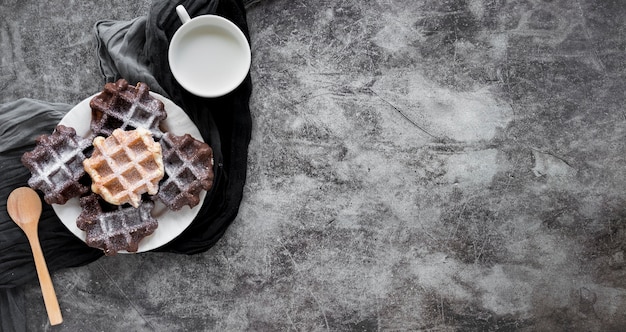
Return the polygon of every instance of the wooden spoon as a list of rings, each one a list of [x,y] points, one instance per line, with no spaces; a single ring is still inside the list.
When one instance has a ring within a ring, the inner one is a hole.
[[[41,248],[38,236],[38,224],[42,209],[42,204],[40,198],[34,190],[28,187],[21,187],[12,191],[8,198],[7,205],[8,214],[25,233],[29,241],[32,251],[45,305],[51,325],[55,325],[59,324],[63,321],[59,305],[45,260]]]

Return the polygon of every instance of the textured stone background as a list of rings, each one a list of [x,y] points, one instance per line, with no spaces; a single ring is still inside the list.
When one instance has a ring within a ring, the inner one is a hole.
[[[249,3],[248,20],[252,37],[254,94],[251,103],[254,125],[249,157],[249,176],[239,217],[216,247],[201,255],[144,254],[106,257],[87,266],[60,271],[52,275],[66,322],[49,328],[37,284],[27,286],[29,328],[33,331],[203,331],[207,330],[292,331],[375,331],[384,330],[491,331],[601,331],[626,329],[626,170],[626,93],[626,6],[620,1],[590,0],[449,0],[294,1],[270,0]],[[0,0],[0,103],[26,97],[73,104],[102,88],[96,61],[92,27],[98,19],[129,19],[146,13],[151,1],[53,2]]]

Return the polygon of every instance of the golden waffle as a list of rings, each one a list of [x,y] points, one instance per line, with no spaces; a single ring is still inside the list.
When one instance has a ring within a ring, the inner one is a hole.
[[[213,153],[211,147],[207,144],[195,139],[190,135],[177,136],[167,132],[160,141],[162,148],[166,177],[161,186],[157,197],[168,207],[173,210],[179,210],[185,205],[192,207],[199,203],[199,196],[202,190],[209,190],[212,186],[214,174],[213,171]]]
[[[101,195],[107,202],[117,205],[128,203],[135,207],[139,206],[143,192],[154,196],[158,191],[158,185],[164,174],[164,169],[160,144],[154,141],[150,132],[142,127],[128,132],[117,128],[108,139],[100,136],[93,140],[94,150],[91,157],[83,162],[85,170],[92,178],[92,184],[91,188],[93,192]]]
[[[154,206],[154,202],[148,201],[144,202],[137,208],[129,206],[111,206],[102,201],[98,195],[92,194],[80,199],[80,204],[83,209],[77,219],[77,227],[86,232],[86,242],[89,246],[102,249],[106,255],[115,255],[118,251],[123,250],[130,252],[136,252],[140,241],[147,236],[153,233],[158,226],[157,220],[152,217],[151,211]]]
[[[85,158],[84,152],[91,144],[90,140],[78,136],[73,128],[59,125],[51,135],[42,135],[37,138],[35,148],[31,151],[24,153],[21,159],[22,163],[32,172],[28,184],[33,188],[41,190],[44,194],[44,200],[49,204],[64,204],[71,198],[79,196],[88,191],[88,187],[80,183],[80,179],[85,173],[82,163]]]
[[[90,102],[90,106],[92,110],[91,128],[93,132],[94,136],[110,136],[115,129],[130,130],[138,128],[145,128],[151,131],[156,138],[160,137],[162,133],[159,127],[162,120],[164,120],[167,116],[163,103],[149,94],[149,88],[147,84],[139,82],[136,86],[132,86],[125,79],[121,79],[114,83],[107,83],[102,92],[94,97]]]

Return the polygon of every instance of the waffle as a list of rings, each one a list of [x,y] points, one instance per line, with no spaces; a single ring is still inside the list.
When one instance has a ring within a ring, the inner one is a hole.
[[[90,140],[78,136],[73,128],[59,125],[51,135],[42,135],[36,138],[36,145],[34,149],[23,154],[21,161],[31,171],[31,176],[28,181],[30,187],[41,190],[44,194],[44,200],[49,204],[64,204],[71,198],[79,196],[87,192],[89,188],[78,181],[85,173],[82,163],[85,158],[85,151],[91,144]]]
[[[209,190],[212,186],[214,174],[213,171],[213,153],[211,147],[207,144],[195,139],[189,134],[182,136],[177,136],[167,132],[160,141],[162,147],[164,164],[166,176],[165,180],[161,183],[157,198],[161,200],[166,206],[172,210],[178,210],[186,205],[193,207],[199,203],[199,195],[202,190]]]
[[[125,130],[130,130],[138,128],[148,128],[158,139],[162,134],[159,125],[167,116],[163,103],[149,94],[149,88],[147,84],[139,82],[136,86],[131,86],[125,79],[121,79],[114,83],[106,83],[103,91],[91,99],[90,104],[92,111],[91,129],[92,129],[94,136],[110,136],[115,129],[119,128]]]
[[[164,169],[162,157],[161,146],[154,141],[149,131],[142,128],[129,131],[117,129],[107,138],[99,136],[93,140],[94,150],[91,157],[84,160],[83,164],[86,172],[91,176],[92,182],[91,188],[93,192],[101,195],[107,202],[117,205],[129,203],[136,208],[140,205],[142,193],[154,195],[158,192],[159,182],[164,176]]]
[[[78,228],[86,232],[86,242],[88,246],[102,249],[106,255],[115,255],[118,251],[123,250],[130,252],[137,252],[139,243],[143,239],[147,236],[153,233],[158,226],[158,221],[151,216],[151,211],[155,204],[151,201],[145,201],[137,208],[129,206],[112,206],[105,203],[95,194],[91,194],[80,199],[80,204],[83,209],[78,217],[76,222]]]

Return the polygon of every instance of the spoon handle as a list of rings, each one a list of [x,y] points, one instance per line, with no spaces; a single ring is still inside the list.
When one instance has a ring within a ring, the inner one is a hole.
[[[44,302],[51,325],[56,325],[61,324],[63,320],[59,304],[43,254],[38,237],[37,230],[36,228],[30,228],[29,230],[25,231],[31,247],[38,277],[42,291]]]

